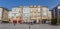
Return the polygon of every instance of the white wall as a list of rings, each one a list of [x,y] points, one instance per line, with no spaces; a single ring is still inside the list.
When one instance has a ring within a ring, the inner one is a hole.
[[[23,7],[23,13],[22,17],[23,15],[23,19],[25,22],[29,22],[30,16],[30,8],[28,7]]]
[[[40,10],[42,9],[38,8],[38,12],[42,12]]]
[[[23,17],[29,17],[30,15],[30,8],[28,7],[23,7]]]
[[[28,7],[23,7],[23,13],[30,13],[30,8]]]
[[[13,9],[12,7],[12,15],[14,18],[15,20],[16,18],[17,17],[19,12],[19,8],[18,7],[14,7]]]
[[[58,9],[60,9],[60,6],[58,6]]]
[[[51,11],[48,11],[48,16],[50,20],[51,18]]]
[[[14,11],[18,12],[19,7],[18,9],[18,7],[14,7],[13,9],[12,7],[12,11]]]
[[[30,14],[29,13],[25,13],[21,15],[24,17],[30,17]]]
[[[43,12],[43,16],[47,16],[46,12],[47,8],[45,7],[42,8]]]
[[[2,10],[4,9],[0,8],[0,20],[2,17]]]
[[[8,16],[8,18],[11,18],[12,16],[12,11],[9,11]]]

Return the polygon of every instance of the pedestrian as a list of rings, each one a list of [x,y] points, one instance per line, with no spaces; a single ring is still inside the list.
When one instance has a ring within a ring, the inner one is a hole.
[[[36,21],[35,19],[33,23],[34,23],[35,25]]]
[[[17,21],[15,20],[13,21],[14,27],[16,25]]]

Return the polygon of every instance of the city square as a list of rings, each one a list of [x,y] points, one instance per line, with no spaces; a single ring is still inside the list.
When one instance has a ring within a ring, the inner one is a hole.
[[[0,29],[60,29],[60,0],[0,0]]]
[[[14,24],[0,24],[0,29],[55,29],[60,29],[60,26],[55,26],[47,24],[36,24],[30,25],[30,28],[29,28],[29,24],[16,24],[14,27]]]

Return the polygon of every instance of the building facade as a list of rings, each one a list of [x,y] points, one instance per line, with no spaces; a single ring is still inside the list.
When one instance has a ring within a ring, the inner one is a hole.
[[[36,22],[40,22],[39,21],[41,18],[40,14],[41,15],[40,7],[34,6],[30,6],[30,20],[36,20]]]
[[[35,6],[29,6],[17,7],[12,8],[12,15],[11,18],[10,16],[11,20],[20,20],[21,19],[23,21],[21,22],[25,22],[36,21],[38,23],[42,22],[42,20],[48,20],[52,19],[49,17],[51,17],[50,13],[51,14],[48,7],[44,6],[39,6],[33,5]],[[49,18],[50,18],[51,19],[49,19]],[[20,18],[20,19],[19,19],[19,18]]]
[[[59,5],[55,7],[51,10],[52,12],[52,18],[55,19],[57,17],[59,17]]]
[[[52,19],[52,14],[50,10],[48,13],[48,19],[52,20],[50,19]]]
[[[8,18],[8,10],[5,8],[1,7],[0,10],[0,21],[9,21]]]
[[[30,18],[30,8],[25,6],[23,8],[23,12],[22,17],[23,15],[23,21],[25,22],[29,22]]]
[[[12,11],[10,11],[8,16],[11,16],[9,17],[12,23],[13,23],[14,19],[15,21],[16,19],[17,23],[21,20],[22,20],[22,7],[16,7],[12,8]]]
[[[45,21],[49,20],[49,17],[51,20],[50,16],[51,18],[51,14],[48,8],[49,7],[43,6],[30,6],[30,19],[32,20],[36,20],[37,24],[39,22],[41,22],[45,20],[47,20]]]
[[[59,21],[58,22],[60,23],[60,5],[55,6],[51,11],[52,11],[52,19],[58,19]]]

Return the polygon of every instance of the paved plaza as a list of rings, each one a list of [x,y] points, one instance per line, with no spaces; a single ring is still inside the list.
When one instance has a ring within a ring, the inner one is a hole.
[[[12,24],[0,24],[0,29],[29,29],[29,25],[27,24],[16,24],[15,26]],[[35,25],[30,25],[30,29],[60,29],[60,26],[54,26],[47,24],[33,24]]]

